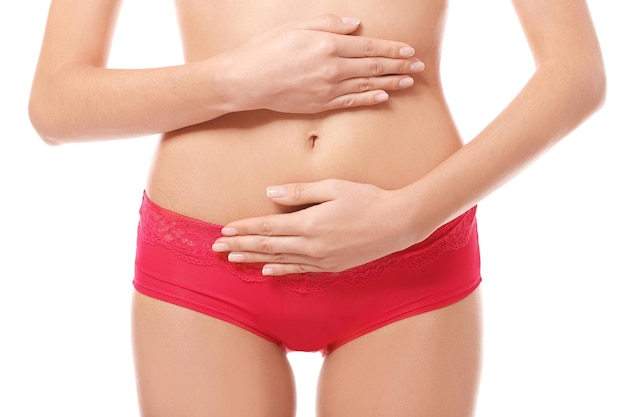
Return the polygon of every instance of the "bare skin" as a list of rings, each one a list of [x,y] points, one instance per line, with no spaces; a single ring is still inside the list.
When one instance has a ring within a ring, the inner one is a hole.
[[[333,180],[309,183],[299,182],[271,188],[268,196],[274,202],[288,207],[317,204],[310,208],[289,214],[251,218],[226,224],[225,238],[219,240],[216,249],[238,254],[232,261],[266,263],[263,270],[266,275],[278,275],[311,271],[340,271],[407,247],[424,239],[442,224],[467,210],[509,180],[583,121],[602,104],[605,92],[605,78],[602,57],[593,25],[584,1],[520,1],[513,2],[535,60],[536,69],[525,86],[507,107],[474,138],[406,186],[391,190],[385,189],[385,184],[359,183]],[[385,223],[371,223],[374,218],[386,218]],[[421,134],[411,137],[419,141]]]
[[[310,271],[339,271],[364,263],[423,240],[438,226],[472,206],[570,131],[601,104],[605,90],[602,60],[584,0],[513,1],[537,63],[537,71],[508,108],[469,144],[463,146],[447,108],[439,81],[439,57],[446,2],[439,0],[420,2],[319,2],[300,4],[285,1],[221,3],[193,0],[176,1],[187,64],[179,67],[130,71],[105,69],[106,59],[120,1],[54,0],[31,98],[31,120],[43,138],[51,144],[130,137],[165,131],[146,190],[157,204],[192,217],[228,225],[215,250],[234,253],[238,261],[265,263],[265,275]],[[249,415],[293,416],[294,410],[293,378],[284,354],[271,344],[233,325],[136,294],[133,306],[134,343],[140,404],[143,416]],[[480,364],[480,303],[477,291],[457,304],[397,322],[350,342],[329,355],[320,374],[319,416],[473,416]],[[358,16],[361,23],[341,19],[337,16]]]
[[[133,308],[133,337],[139,399],[142,416],[293,416],[295,411],[295,390],[292,372],[284,352],[265,340],[247,331],[216,319],[135,293]]]

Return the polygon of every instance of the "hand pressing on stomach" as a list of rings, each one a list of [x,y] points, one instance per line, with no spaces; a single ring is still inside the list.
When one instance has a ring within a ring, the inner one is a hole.
[[[254,36],[244,43],[217,54],[210,50],[185,64],[156,68],[134,69],[111,69],[106,66],[118,2],[82,2],[79,10],[63,6],[64,2],[60,1],[51,5],[50,18],[33,83],[29,104],[29,116],[34,127],[46,143],[55,144],[128,138],[170,132],[209,121],[230,113],[262,109],[286,113],[316,113],[339,108],[373,105],[388,100],[387,91],[409,88],[414,83],[411,75],[422,70],[424,65],[414,55],[414,49],[405,43],[351,35],[360,25],[358,19],[326,15],[292,21]],[[84,15],[84,19],[76,19],[75,15]]]
[[[230,222],[223,229],[224,237],[217,240],[213,246],[214,252],[229,252],[229,261],[239,263],[263,263],[263,275],[276,276],[295,273],[316,272],[339,272],[374,260],[394,252],[400,251],[427,237],[429,232],[424,230],[423,237],[416,240],[416,230],[410,230],[401,216],[393,216],[389,213],[401,213],[404,199],[397,198],[398,190],[384,190],[373,185],[331,179],[313,183],[293,184],[268,188],[268,196],[276,203],[289,206],[314,205],[292,213],[263,216]],[[365,200],[368,204],[363,206]]]
[[[410,75],[421,71],[425,68],[421,61],[413,57],[415,50],[410,46],[401,42],[349,35],[361,25],[357,18],[340,17],[331,14],[290,22],[256,36],[240,47],[221,55],[226,69],[232,74],[231,85],[240,94],[233,94],[242,101],[233,105],[238,110],[265,109],[288,113],[314,113],[335,109],[376,104],[388,100],[387,91],[403,89],[413,86],[414,80]]]

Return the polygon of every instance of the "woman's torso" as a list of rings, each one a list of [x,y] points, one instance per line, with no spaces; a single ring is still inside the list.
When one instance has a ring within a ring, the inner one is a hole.
[[[389,102],[380,105],[309,115],[279,113],[263,110],[228,114],[212,121],[165,134],[158,147],[147,189],[149,195],[158,204],[185,215],[220,224],[239,218],[286,211],[265,197],[265,188],[269,185],[334,178],[374,184],[387,189],[400,188],[416,180],[461,146],[461,142],[445,103],[439,77],[439,56],[446,4],[444,0],[411,1],[393,0],[382,2],[371,0],[300,2],[281,0],[260,1],[245,0],[226,2],[203,0],[176,0],[186,61],[194,61],[237,47],[252,36],[291,20],[327,13],[358,17],[363,24],[356,34],[406,42],[415,48],[417,57],[425,63],[426,70],[414,76],[416,84],[408,90],[391,92]]]

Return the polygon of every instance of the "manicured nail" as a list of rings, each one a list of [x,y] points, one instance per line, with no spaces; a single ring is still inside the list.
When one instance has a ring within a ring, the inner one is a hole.
[[[271,186],[266,188],[266,193],[269,198],[278,198],[285,197],[287,193],[286,189],[284,187],[276,186]]]
[[[414,55],[415,53],[415,52],[414,48],[410,47],[403,47],[399,50],[400,56],[405,57],[410,57]]]
[[[244,261],[245,258],[243,254],[237,253],[230,253],[228,256],[228,260],[231,262],[240,262]]]
[[[414,79],[410,77],[408,77],[400,80],[399,85],[401,87],[409,87],[413,85],[414,83]]]
[[[347,25],[353,25],[355,26],[360,24],[360,20],[358,18],[352,17],[342,17],[342,22]]]
[[[389,96],[387,93],[379,93],[381,94],[377,94],[374,98],[376,102],[383,102],[388,100]]]
[[[274,270],[270,267],[266,266],[262,268],[262,275],[266,276],[270,276],[273,275]]]
[[[214,243],[212,246],[212,250],[215,252],[226,252],[230,249],[229,248],[228,244],[224,243]]]
[[[236,236],[237,234],[237,230],[233,228],[227,227],[223,228],[222,227],[221,233],[225,236]]]
[[[418,71],[422,71],[425,67],[424,63],[420,61],[416,61],[418,62],[413,62],[410,66],[410,70],[413,71],[417,72]]]

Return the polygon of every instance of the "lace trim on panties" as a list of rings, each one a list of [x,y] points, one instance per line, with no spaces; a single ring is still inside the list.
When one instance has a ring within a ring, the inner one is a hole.
[[[457,218],[439,228],[424,241],[404,250],[340,273],[310,273],[277,277],[272,277],[271,280],[279,283],[298,293],[310,293],[319,292],[338,284],[358,285],[376,278],[389,269],[413,269],[421,267],[437,259],[442,253],[464,247],[469,240],[476,220],[474,207]],[[221,226],[191,218],[165,209],[151,202],[145,194],[140,211],[138,234],[148,244],[164,247],[186,262],[201,266],[225,264],[232,274],[247,282],[265,282],[269,279],[261,274],[258,267],[230,263],[221,256],[212,251],[212,244],[221,234]]]

